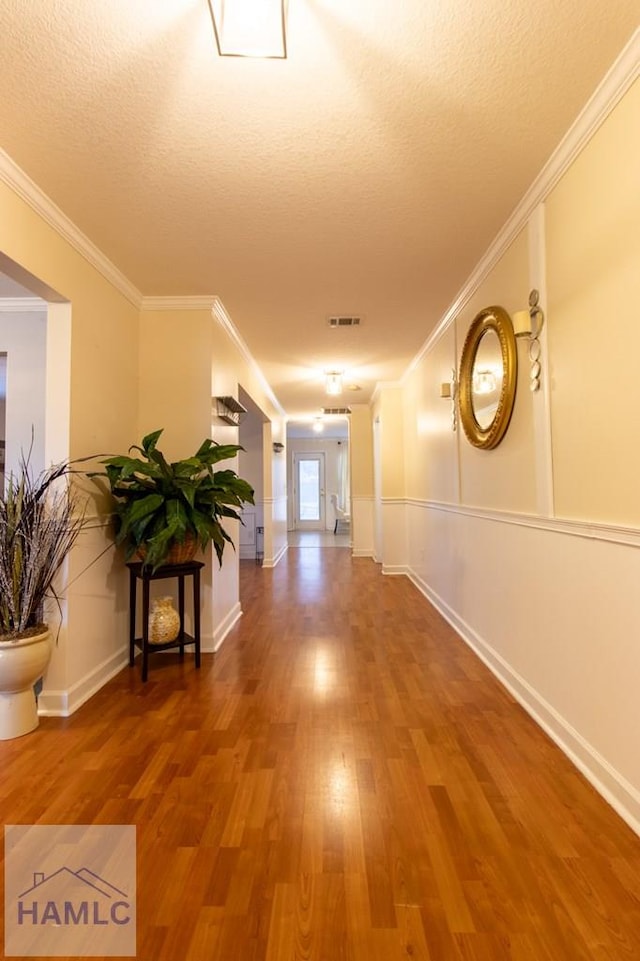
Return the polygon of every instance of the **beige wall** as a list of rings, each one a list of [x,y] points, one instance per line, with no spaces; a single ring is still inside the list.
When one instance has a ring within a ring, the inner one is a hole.
[[[0,182],[0,252],[39,281],[35,294],[69,300],[71,322],[68,343],[70,376],[60,388],[69,395],[59,408],[69,410],[69,424],[55,424],[62,437],[69,437],[62,455],[76,457],[120,451],[135,433],[138,398],[138,310],[67,241],[6,184]],[[100,686],[109,675],[122,667],[127,635],[126,572],[110,545],[101,519],[85,534],[69,561],[69,578],[72,583],[63,606],[64,618],[45,683],[41,704],[44,710],[65,714]],[[62,323],[60,308],[51,311],[49,325]],[[88,566],[107,547],[99,561]]]
[[[640,524],[640,498],[637,491],[640,472],[640,378],[638,372],[640,346],[640,84],[638,80],[547,200],[548,307],[551,366],[554,482],[557,513],[565,517],[592,519],[615,524]]]
[[[397,573],[403,571],[406,554],[406,528],[405,513],[402,507],[406,493],[405,434],[405,408],[406,392],[398,385],[380,385],[377,390],[372,407],[373,418],[375,501],[374,507],[375,559],[380,562],[385,573]]]
[[[406,480],[408,497],[450,502],[458,500],[457,434],[452,430],[453,414],[453,400],[441,398],[440,392],[442,383],[452,383],[452,372],[456,367],[456,327],[452,324],[444,332],[427,355],[407,377],[404,394],[404,415],[406,436],[412,440],[406,445]]]
[[[374,481],[373,458],[373,437],[371,417],[371,410],[367,404],[355,404],[350,406],[352,412],[349,418],[349,441],[351,492],[351,538],[353,554],[359,556],[373,556],[374,550]]]
[[[352,405],[351,411],[349,435],[350,447],[350,471],[352,495],[359,498],[373,498],[373,464],[372,443],[371,412],[367,405]]]
[[[171,460],[187,456],[208,436],[222,444],[239,444],[238,428],[224,423],[212,413],[212,398],[218,396],[237,396],[241,386],[270,420],[274,437],[282,431],[282,419],[267,395],[255,372],[209,308],[198,304],[190,308],[186,299],[185,306],[142,310],[140,316],[140,374],[139,435],[163,427],[162,448]],[[228,546],[220,569],[211,550],[205,558],[207,565],[203,573],[203,609],[202,616],[203,650],[216,649],[241,612],[239,590],[238,565],[239,552]],[[286,478],[282,478],[280,460],[272,453],[270,437],[263,447],[267,452],[263,486],[266,565],[273,562],[274,550],[286,548],[286,498],[283,511],[280,501],[286,492]],[[237,548],[240,540],[239,522],[227,521],[224,526]]]
[[[383,386],[379,391],[379,402],[376,406],[377,414],[380,418],[381,428],[381,498],[402,498],[405,494],[404,431],[403,393],[399,386]]]
[[[271,451],[272,438],[284,440],[284,419],[274,407],[258,375],[230,334],[207,309],[142,310],[123,277],[117,283],[129,292],[126,297],[58,231],[51,226],[33,208],[3,183],[0,187],[0,247],[5,271],[16,263],[22,283],[28,283],[38,295],[57,301],[49,312],[47,343],[69,372],[58,380],[56,409],[69,424],[56,422],[56,452],[73,457],[121,453],[152,429],[164,428],[162,447],[169,457],[183,457],[207,436],[223,442],[236,442],[237,429],[211,424],[211,397],[216,394],[237,395],[240,384],[271,419],[263,444],[268,454],[263,493],[270,512],[270,526],[265,541],[265,562],[272,561],[286,548],[286,478],[283,458],[275,459]],[[114,551],[104,500],[90,481],[85,486],[100,513],[70,558],[68,596],[63,606],[64,619],[39,706],[47,713],[69,713],[127,662],[128,584],[121,551]],[[236,556],[218,572],[209,561],[205,581],[205,628],[211,645],[218,644],[240,612]],[[61,337],[49,337],[60,326]],[[113,269],[104,261],[106,274]]]
[[[406,476],[406,551],[404,569],[473,648],[635,828],[640,831],[640,759],[634,734],[640,724],[638,622],[635,585],[640,577],[640,510],[638,497],[640,404],[638,303],[640,299],[640,82],[636,81],[560,178],[520,232],[477,285],[469,301],[405,379],[403,390]],[[439,398],[439,384],[459,362],[462,345],[471,320],[482,307],[499,304],[511,313],[526,306],[529,289],[535,285],[546,295],[544,336],[549,361],[542,371],[543,390],[531,394],[526,341],[518,343],[519,375],[514,415],[504,440],[493,452],[473,449],[461,431],[450,431],[451,404]],[[384,422],[385,406],[380,402],[376,410]]]
[[[120,449],[135,426],[138,396],[138,310],[53,228],[5,184],[0,183],[0,250],[54,291],[72,304],[70,454],[75,457],[87,455],[97,451]]]
[[[460,425],[458,440],[460,471],[460,496],[463,503],[488,508],[499,507],[503,509],[531,512],[536,508],[535,473],[535,454],[533,442],[532,401],[529,385],[529,368],[525,343],[518,343],[518,376],[515,405],[508,431],[498,447],[490,451],[481,450],[469,444]],[[524,229],[512,244],[457,317],[456,330],[458,366],[467,331],[476,314],[485,307],[495,305],[503,307],[510,315],[527,306],[529,287],[529,254],[527,233]]]
[[[141,311],[139,328],[140,346],[138,424],[135,442],[139,443],[142,436],[156,429],[165,429],[158,445],[170,460],[182,459],[195,452],[205,438],[211,436],[211,361],[213,346],[213,322],[210,310],[145,310]],[[233,437],[228,442],[237,444],[237,430],[233,428]]]

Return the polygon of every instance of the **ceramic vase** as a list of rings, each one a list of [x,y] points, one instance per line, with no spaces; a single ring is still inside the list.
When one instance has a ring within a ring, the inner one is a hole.
[[[0,642],[0,740],[15,738],[33,731],[39,723],[34,685],[43,675],[51,656],[50,632],[46,628],[42,633],[15,640]]]

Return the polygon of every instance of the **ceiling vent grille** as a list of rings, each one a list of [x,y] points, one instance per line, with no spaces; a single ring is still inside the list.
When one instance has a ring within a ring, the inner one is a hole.
[[[324,415],[346,415],[351,414],[351,408],[347,407],[324,407],[322,411]]]
[[[329,318],[328,323],[331,328],[342,328],[359,326],[361,322],[361,318],[357,316],[333,316]]]

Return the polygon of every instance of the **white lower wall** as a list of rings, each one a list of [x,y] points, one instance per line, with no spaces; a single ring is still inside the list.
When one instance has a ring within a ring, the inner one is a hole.
[[[351,524],[352,552],[353,556],[359,556],[374,557],[374,497],[361,497],[352,495],[351,506],[352,513]]]
[[[383,498],[381,502],[382,545],[380,560],[384,574],[396,574],[407,573],[407,560],[408,556],[407,543],[407,518],[405,501],[400,499]]]
[[[632,827],[640,834],[640,755],[637,738],[640,722],[638,682],[640,675],[639,615],[636,597],[640,574],[640,534],[635,530],[542,519],[527,515],[483,511],[411,500],[406,506],[408,541],[407,567],[411,578],[498,677]]]
[[[51,660],[46,671],[38,703],[39,713],[66,716],[74,711],[128,663],[129,616],[128,597],[128,572],[124,565],[124,553],[115,549],[112,532],[104,518],[90,515],[88,527],[84,530],[57,580],[56,588],[61,597],[61,605],[51,602],[47,612],[47,620],[54,640]]]
[[[265,545],[263,567],[274,568],[287,551],[287,496],[285,491],[280,496],[265,500],[265,517],[269,514],[271,518],[271,524],[265,524]]]

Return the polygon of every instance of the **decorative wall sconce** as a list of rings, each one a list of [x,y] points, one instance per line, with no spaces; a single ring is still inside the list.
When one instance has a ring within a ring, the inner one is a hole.
[[[284,449],[284,444],[281,442],[273,442],[273,452],[277,454],[282,452]]]
[[[312,428],[314,432],[319,433],[324,432],[324,421],[322,417],[317,417],[314,421]]]
[[[336,396],[342,394],[342,371],[334,371],[325,371],[325,390],[327,395]]]
[[[283,59],[287,57],[286,28],[287,0],[208,0],[213,24],[216,43],[219,55],[226,56]]]
[[[440,394],[441,398],[451,400],[451,427],[454,432],[457,430],[458,419],[457,406],[457,379],[456,368],[451,368],[451,381],[441,383],[440,388]]]
[[[512,319],[514,333],[517,338],[529,337],[530,383],[530,390],[534,392],[539,390],[540,386],[541,365],[540,361],[541,349],[539,338],[544,322],[544,314],[539,304],[539,293],[537,289],[531,289],[529,296],[529,309],[515,312]]]

